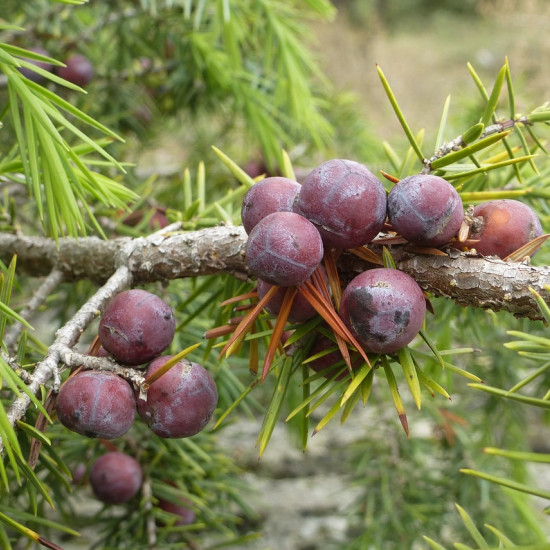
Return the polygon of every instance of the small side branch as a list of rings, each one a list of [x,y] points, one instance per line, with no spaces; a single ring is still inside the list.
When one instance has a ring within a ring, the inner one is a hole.
[[[38,363],[31,377],[28,387],[33,394],[37,394],[42,386],[46,385],[49,381],[53,379],[54,390],[58,389],[60,379],[59,375],[58,366],[64,354],[75,346],[84,330],[100,313],[109,299],[118,292],[129,286],[132,281],[131,273],[126,266],[119,267],[105,285],[98,290],[80,309],[67,324],[57,331],[54,342],[49,348],[48,352],[42,361]],[[22,418],[31,402],[29,397],[24,393],[15,399],[7,412],[9,422],[13,426]],[[4,443],[0,438],[0,453],[3,453]]]
[[[64,275],[60,270],[54,269],[45,279],[35,292],[25,307],[19,313],[24,319],[28,319],[46,300],[49,295],[64,281]],[[12,350],[15,346],[24,326],[18,323],[11,326],[6,332],[4,338],[4,342],[8,350]]]
[[[140,388],[145,380],[144,369],[140,370],[129,367],[125,367],[117,364],[111,358],[91,356],[78,353],[67,347],[60,350],[59,357],[61,363],[71,368],[77,368],[82,367],[88,370],[107,371],[112,372],[122,377],[132,383],[135,388]]]
[[[491,135],[500,133],[519,125],[523,126],[532,125],[527,116],[522,116],[517,118],[504,120],[485,127],[482,132],[473,139],[465,134],[459,136],[452,140],[445,143],[435,151],[432,157],[425,160],[424,165],[423,173],[428,173],[432,170],[431,165],[433,162],[453,152],[460,150],[470,144],[474,141],[481,140]]]

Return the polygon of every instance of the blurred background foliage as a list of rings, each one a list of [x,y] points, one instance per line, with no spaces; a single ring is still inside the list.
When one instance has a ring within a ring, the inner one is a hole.
[[[484,105],[467,73],[469,61],[490,84],[507,56],[514,76],[519,110],[529,110],[544,102],[550,92],[544,66],[550,44],[545,32],[533,32],[550,19],[545,1],[471,0],[462,2],[425,0],[253,1],[120,0],[76,6],[45,0],[3,0],[2,22],[23,27],[25,31],[0,30],[0,41],[26,48],[41,47],[60,62],[76,51],[92,60],[95,74],[84,95],[47,81],[42,84],[125,138],[107,147],[116,158],[127,163],[124,176],[111,166],[96,166],[139,195],[124,211],[98,202],[92,207],[106,234],[144,235],[151,231],[155,213],[188,223],[189,229],[239,218],[238,201],[226,203],[223,210],[206,208],[240,185],[210,148],[217,146],[254,177],[282,169],[281,148],[288,150],[298,177],[326,158],[341,156],[366,163],[374,171],[390,168],[382,142],[390,142],[401,159],[409,148],[376,76],[375,63],[382,65],[415,132],[426,129],[425,143],[433,143],[446,96],[452,94],[447,139],[452,139],[477,120]],[[548,523],[542,512],[547,503],[458,472],[460,468],[472,468],[537,487],[550,487],[549,474],[524,462],[497,459],[483,452],[485,446],[548,453],[548,413],[471,389],[464,380],[428,361],[423,368],[441,380],[453,400],[425,399],[421,413],[404,394],[412,436],[407,440],[401,429],[386,385],[375,384],[361,436],[344,449],[331,449],[331,465],[344,475],[357,497],[346,515],[349,520],[345,542],[327,539],[312,548],[397,550],[428,547],[423,535],[449,548],[457,541],[472,545],[471,530],[455,509],[457,502],[482,530],[486,522],[503,531],[515,544],[539,544],[547,539]],[[255,497],[246,490],[240,466],[217,447],[216,435],[206,434],[182,446],[145,438],[136,425],[123,444],[141,453],[154,496],[169,494],[164,472],[192,499],[200,520],[192,527],[160,529],[159,548],[181,547],[182,542],[206,549],[223,543],[237,547],[263,548],[261,539],[244,544],[262,530],[261,510],[255,509]],[[440,349],[471,347],[478,351],[458,357],[457,363],[493,387],[510,389],[541,365],[502,346],[512,330],[548,337],[544,323],[514,319],[510,315],[462,309],[443,299],[436,299],[425,329]],[[46,433],[56,443],[42,454],[37,470],[59,504],[54,520],[75,529],[101,525],[98,548],[138,548],[152,516],[159,513],[143,498],[132,514],[123,509],[124,531],[119,529],[119,512],[91,508],[86,487],[72,487],[62,465],[72,470],[83,460],[87,468],[102,447],[55,426]],[[218,308],[221,300],[252,288],[229,277],[173,281],[167,288],[153,287],[175,308],[179,324],[172,352],[199,341],[207,329],[226,323],[230,311]],[[57,329],[68,319],[93,286],[84,280],[75,285],[61,284],[37,317],[38,335],[29,337],[23,363],[31,370]],[[246,345],[243,353],[219,364],[215,350],[205,350],[203,360],[220,387],[220,414],[238,398],[249,382]],[[41,519],[54,516],[34,489],[10,483],[11,492],[2,494],[4,512],[46,534],[62,528]],[[36,227],[35,207],[11,180],[3,179],[3,219],[7,229]],[[269,401],[275,381],[268,378],[226,423],[261,417]],[[0,153],[6,157],[15,143],[5,107],[8,101],[4,82],[0,90],[3,128],[0,132]],[[473,189],[505,187],[514,177],[509,170],[470,182]],[[22,306],[35,284],[21,276],[14,293],[14,306]],[[545,188],[549,180],[548,164],[540,160],[541,177],[526,170],[526,180]],[[530,395],[545,395],[549,384],[546,370],[529,387]],[[529,198],[549,229],[547,199]],[[301,396],[289,395],[281,417],[289,413]],[[549,265],[547,247],[534,258],[539,265]],[[15,548],[26,547],[15,531],[8,531]],[[82,341],[83,351],[93,334],[92,326]],[[29,411],[26,421],[32,425],[37,411]],[[10,395],[4,388],[1,401],[7,406]],[[324,431],[346,429],[333,422]],[[127,218],[131,211],[138,214],[131,224]],[[499,538],[487,540],[496,548]],[[238,443],[254,447],[254,440]]]

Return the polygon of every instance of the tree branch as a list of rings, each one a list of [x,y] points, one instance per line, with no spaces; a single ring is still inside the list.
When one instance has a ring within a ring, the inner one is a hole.
[[[37,277],[48,275],[54,268],[62,272],[67,281],[86,279],[102,284],[114,273],[120,254],[126,249],[129,258],[121,261],[131,270],[136,284],[224,272],[232,273],[238,277],[247,277],[244,261],[244,245],[247,237],[242,227],[217,226],[203,230],[191,232],[160,231],[153,236],[134,239],[125,237],[108,240],[92,237],[77,239],[67,238],[59,240],[58,245],[53,239],[0,233],[0,258],[10,260],[17,251],[17,269],[22,273]]]
[[[148,238],[119,238],[105,241],[94,237],[79,239],[60,239],[58,248],[52,239],[0,234],[0,259],[8,264],[14,252],[18,252],[17,268],[28,275],[42,276],[54,269],[61,271],[67,281],[88,278],[101,284],[114,273],[117,261],[127,266],[134,284],[221,273],[229,273],[243,279],[248,276],[245,261],[246,234],[242,226],[217,226],[211,228],[190,232],[160,231]],[[533,288],[549,301],[550,295],[544,287],[550,284],[550,266],[535,267],[525,263],[510,263],[497,259],[450,250],[447,256],[420,255],[409,252],[406,246],[394,245],[390,249],[398,268],[411,275],[424,290],[435,296],[445,296],[463,306],[507,311],[518,317],[527,317],[535,320],[541,318],[536,302],[529,288]],[[373,266],[349,254],[343,254],[339,262],[345,279]],[[126,255],[121,259],[124,250]]]

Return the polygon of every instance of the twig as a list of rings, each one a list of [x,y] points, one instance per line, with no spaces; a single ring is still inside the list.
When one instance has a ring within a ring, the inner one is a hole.
[[[136,389],[141,387],[145,379],[144,372],[145,371],[119,365],[110,358],[106,357],[99,357],[81,354],[74,351],[68,347],[60,350],[59,355],[60,362],[69,367],[74,368],[82,367],[86,369],[112,372],[124,378],[133,384]]]
[[[164,229],[147,238],[135,238],[123,237],[106,241],[96,237],[76,239],[59,239],[57,244],[53,239],[0,233],[0,259],[9,263],[14,251],[18,252],[17,271],[36,277],[47,275],[53,268],[63,272],[67,281],[87,279],[102,284],[112,275],[116,268],[116,258],[123,250],[127,250],[128,265],[137,284],[225,272],[242,278],[247,276],[244,261],[244,248],[246,241],[246,234],[241,226],[217,226],[203,230],[187,232]]]
[[[464,136],[460,135],[454,139],[441,145],[435,152],[431,158],[425,160],[422,173],[429,173],[431,170],[431,163],[443,157],[452,152],[459,150],[469,144],[464,141]],[[510,119],[498,122],[488,126],[486,126],[484,130],[478,138],[480,140],[493,134],[502,132],[518,125],[531,125],[526,116],[522,116],[514,119]]]
[[[11,368],[26,384],[30,383],[31,379],[31,375],[21,367],[18,363],[15,358],[11,357],[4,351],[0,351],[0,356]]]
[[[19,313],[24,319],[28,319],[46,300],[53,290],[63,281],[64,277],[63,273],[57,269],[53,269],[35,292],[25,307]],[[7,329],[4,338],[4,342],[9,351],[15,346],[20,335],[23,329],[23,324],[17,323]]]
[[[494,257],[483,257],[474,253],[465,253],[452,249],[447,251],[447,255],[419,255],[408,252],[406,248],[394,248],[391,252],[397,268],[411,275],[423,290],[435,296],[446,297],[463,306],[496,311],[506,311],[517,317],[524,317],[533,320],[541,320],[542,316],[530,288],[535,289],[546,301],[550,300],[550,294],[545,287],[550,284],[550,266],[533,266],[528,263],[506,262]],[[365,270],[365,263],[346,254],[339,263],[347,276],[350,277]]]

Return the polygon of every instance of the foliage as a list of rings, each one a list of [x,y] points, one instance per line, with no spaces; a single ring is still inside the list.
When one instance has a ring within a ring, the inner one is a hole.
[[[45,1],[27,3],[11,12],[18,24],[32,23],[25,33],[14,33],[14,37],[22,46],[39,44],[57,59],[64,61],[69,53],[76,50],[88,56],[94,65],[98,77],[87,90],[95,99],[71,96],[71,101],[80,102],[93,117],[100,113],[111,127],[138,130],[152,118],[184,111],[186,121],[202,112],[224,116],[224,133],[233,125],[244,124],[251,142],[259,145],[270,167],[275,166],[282,144],[298,143],[307,136],[318,146],[327,142],[331,129],[326,120],[327,107],[316,91],[326,89],[327,85],[309,53],[301,44],[307,34],[307,20],[313,17],[331,17],[334,9],[324,0],[311,1],[303,10],[297,2],[264,1],[254,7],[249,2],[201,1],[194,2],[186,0],[136,3],[123,0],[103,6],[89,5],[77,9]]]
[[[55,420],[55,393],[71,370],[85,363],[94,343],[98,315],[111,294],[137,283],[129,262],[141,244],[161,248],[171,236],[188,238],[189,255],[197,254],[196,229],[239,226],[241,198],[256,180],[231,153],[252,143],[259,148],[267,170],[296,178],[295,156],[308,163],[337,152],[332,136],[341,136],[347,149],[368,156],[364,143],[357,145],[357,135],[371,139],[362,123],[354,120],[350,98],[340,95],[336,103],[310,52],[306,24],[311,17],[333,17],[334,8],[329,2],[143,0],[102,3],[35,1],[6,3],[0,30],[0,71],[5,77],[1,100],[0,176],[3,187],[2,228],[6,235],[47,236],[61,246],[91,232],[101,238],[99,247],[125,237],[104,284],[97,290],[81,271],[68,278],[62,258],[40,286],[19,266],[26,249],[1,266],[0,293],[0,451],[0,539],[2,548],[19,548],[24,538],[50,548],[91,522],[98,527],[97,548],[189,548],[243,547],[258,536],[247,527],[259,517],[240,478],[239,468],[217,448],[217,434],[209,431],[190,439],[165,440],[152,436],[141,422],[117,442],[87,440],[62,428]],[[450,301],[430,295],[429,303],[434,312],[414,343],[393,355],[364,354],[338,320],[327,287],[321,280],[300,289],[320,314],[303,325],[289,325],[284,314],[273,320],[254,294],[255,283],[222,266],[206,276],[199,257],[198,277],[152,278],[146,284],[174,307],[178,326],[169,352],[190,351],[213,374],[220,392],[214,430],[243,415],[263,417],[256,444],[261,457],[267,450],[276,424],[286,420],[305,453],[311,435],[337,422],[352,422],[360,403],[373,413],[373,424],[344,457],[360,492],[353,511],[351,548],[400,548],[423,540],[435,549],[470,536],[479,547],[538,547],[545,537],[542,521],[524,494],[549,498],[548,491],[532,486],[526,462],[548,462],[548,454],[533,453],[525,436],[532,410],[548,408],[549,340],[543,325],[472,307],[463,311]],[[517,113],[512,71],[506,60],[489,88],[469,65],[482,105],[474,122],[467,116],[460,136],[447,135],[451,100],[445,104],[434,144],[409,125],[388,78],[379,66],[379,78],[409,144],[402,152],[389,143],[378,145],[386,188],[404,176],[420,172],[442,175],[455,185],[466,205],[493,198],[519,198],[535,207],[547,229],[550,174],[544,142],[550,110],[546,103],[525,114]],[[138,457],[146,472],[142,492],[133,506],[81,508],[87,477],[70,479],[107,449],[124,449]],[[122,160],[125,139],[145,139],[174,120],[194,129],[187,142],[198,149],[190,158],[203,158],[176,175],[143,177]],[[75,49],[92,58],[97,76],[85,91],[32,63],[36,60],[58,65]],[[318,333],[331,338],[344,357],[330,377],[309,370],[311,345]],[[357,261],[399,268],[398,243],[382,239],[376,246],[354,250]],[[198,519],[182,528],[159,505],[159,499],[188,499]],[[536,252],[535,265],[549,265],[543,237],[519,250],[510,260],[518,262]],[[204,120],[216,128],[207,139],[219,137],[227,147],[206,150],[192,139]],[[331,290],[339,289],[344,272],[328,254],[325,259]],[[31,328],[41,307],[46,311],[55,334]],[[545,324],[550,323],[550,309],[544,295],[531,291]],[[349,374],[345,353],[361,352],[361,366]],[[153,224],[158,213],[174,223],[163,230]],[[416,435],[422,420],[435,431],[429,437]],[[38,42],[49,51],[47,56],[29,50]],[[491,541],[475,524],[487,521]],[[514,365],[507,358],[512,351],[522,359]],[[473,244],[464,239],[456,245],[467,251]],[[283,345],[279,338],[286,329],[293,331]],[[435,256],[441,251],[423,250],[420,255]],[[505,331],[514,340],[499,344]],[[44,80],[24,76],[21,67]]]

